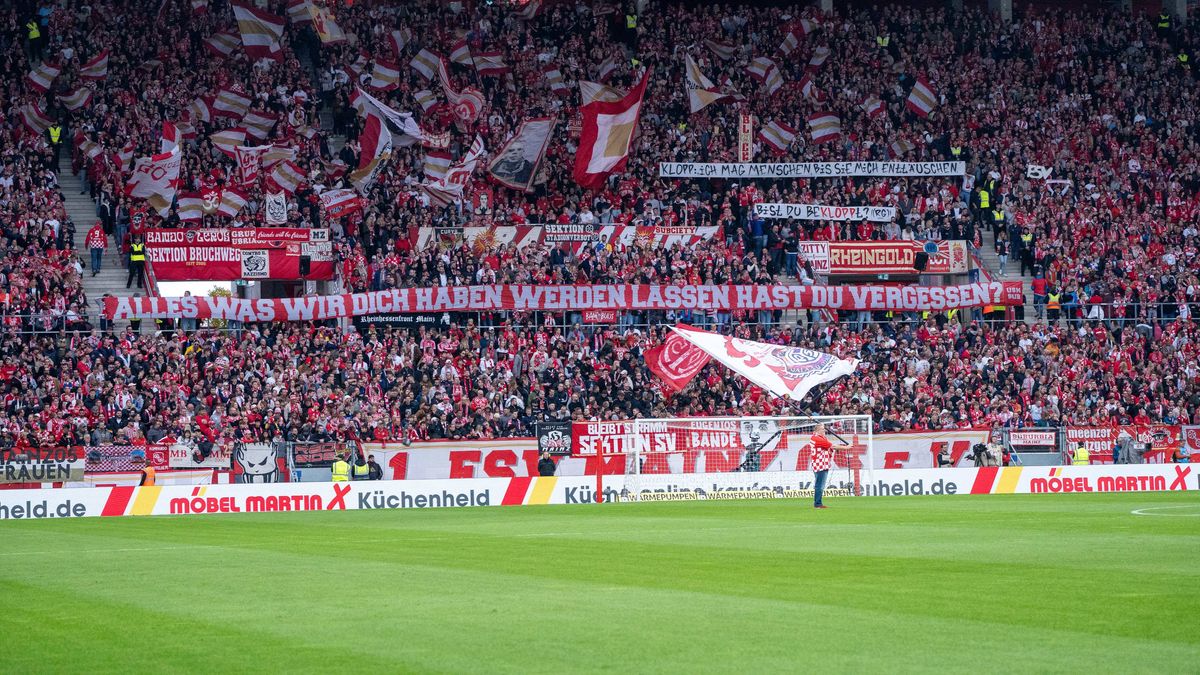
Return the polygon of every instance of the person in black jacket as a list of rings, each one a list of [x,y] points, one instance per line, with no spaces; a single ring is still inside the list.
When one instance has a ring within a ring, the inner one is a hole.
[[[554,476],[557,467],[555,462],[551,457],[550,452],[542,452],[542,456],[538,463],[538,470],[539,476]]]

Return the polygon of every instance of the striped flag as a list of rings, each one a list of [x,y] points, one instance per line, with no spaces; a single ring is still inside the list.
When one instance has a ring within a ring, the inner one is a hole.
[[[884,112],[884,106],[882,101],[876,96],[867,94],[859,104],[860,108],[864,110],[869,117],[876,117]]]
[[[296,159],[296,148],[286,144],[277,143],[268,146],[266,150],[261,156],[261,165],[265,168],[269,168],[282,161],[291,161]]]
[[[537,15],[543,3],[543,0],[529,0],[521,10],[517,12],[517,16],[526,21],[531,20]]]
[[[76,145],[79,152],[90,159],[94,159],[99,156],[104,154],[105,150],[104,146],[88,139],[82,133],[77,134]]]
[[[183,140],[181,131],[173,122],[165,121],[162,125],[160,144],[160,153],[169,153],[178,149]]]
[[[362,209],[363,201],[354,190],[343,188],[323,191],[319,197],[322,208],[328,218],[340,218]]]
[[[213,113],[212,108],[215,103],[215,97],[209,96],[198,96],[187,109],[190,121],[194,124],[198,122],[211,122]]]
[[[772,59],[765,57],[757,57],[750,62],[746,68],[748,74],[760,83],[765,82],[770,71],[777,68],[776,64]]]
[[[411,38],[411,31],[407,28],[400,29],[391,31],[388,37],[388,41],[397,57],[401,56],[405,47]]]
[[[193,14],[199,16],[207,13],[209,0],[190,0],[191,9]]]
[[[564,81],[562,74],[558,66],[552,63],[548,63],[543,69],[544,76],[549,87],[552,92],[559,95],[566,95],[570,90]]]
[[[21,115],[22,121],[25,127],[37,135],[41,135],[50,127],[53,122],[36,103],[30,103],[21,107]]]
[[[807,65],[807,70],[812,71],[818,70],[827,60],[831,53],[831,48],[824,46],[815,49]]]
[[[437,182],[442,180],[445,176],[452,162],[452,157],[448,151],[442,150],[431,150],[427,152],[424,163],[423,172],[431,181]]]
[[[363,130],[359,137],[361,148],[359,165],[350,175],[351,182],[359,191],[365,194],[375,182],[383,165],[390,157],[392,149],[392,136],[381,115],[369,112],[365,117]]]
[[[211,134],[209,138],[212,145],[229,157],[236,160],[236,155],[235,148],[245,145],[246,135],[246,130],[238,127],[226,129]]]
[[[711,104],[731,100],[731,96],[719,90],[701,71],[694,59],[688,54],[686,58],[686,76],[685,85],[689,98],[689,108],[691,113],[696,113]]]
[[[614,74],[618,68],[619,64],[614,57],[610,57],[604,60],[597,69],[598,74],[597,78],[600,82],[604,82]]]
[[[815,113],[809,116],[808,122],[813,142],[817,144],[837,140],[841,134],[840,119],[832,113],[828,112],[822,113]]]
[[[227,187],[222,191],[220,205],[217,210],[220,215],[232,218],[238,214],[248,201],[248,195],[234,188]]]
[[[582,106],[595,101],[614,102],[622,100],[628,92],[616,88],[585,80],[579,80],[578,85],[580,89]]]
[[[109,50],[103,50],[95,57],[81,65],[78,74],[80,79],[92,81],[104,80],[107,76],[109,56]]]
[[[372,89],[387,91],[393,90],[399,87],[400,73],[400,66],[393,62],[379,58],[375,60],[372,70],[369,85]]]
[[[782,53],[786,56],[790,56],[792,53],[798,46],[799,42],[798,38],[793,30],[788,30],[785,34],[782,42],[779,48]]]
[[[198,136],[195,127],[190,122],[185,119],[180,119],[173,122],[178,131],[180,138],[186,140],[193,140]]]
[[[907,108],[919,116],[924,117],[928,116],[938,104],[938,96],[924,76],[919,76],[916,81],[906,101]]]
[[[732,58],[736,55],[737,49],[732,43],[710,39],[706,39],[702,42],[707,47],[722,60],[728,60]]]
[[[483,52],[473,59],[476,71],[482,76],[497,76],[502,75],[512,70],[504,61],[503,54],[498,51],[492,51],[490,52]]]
[[[120,150],[115,152],[117,166],[121,169],[122,173],[128,173],[131,168],[135,151],[134,143],[131,139]]]
[[[55,80],[61,72],[61,67],[44,61],[32,69],[27,76],[27,81],[32,88],[42,93],[47,92],[50,88]]]
[[[427,49],[422,49],[410,62],[411,67],[427,79],[432,80],[437,72],[442,60],[439,55]]]
[[[806,73],[799,82],[799,87],[802,93],[805,97],[818,102],[823,99],[821,92],[817,89],[812,79],[811,74]]]
[[[290,0],[287,6],[286,13],[288,18],[291,23],[303,23],[312,21],[312,5],[310,0]]]
[[[779,154],[785,153],[790,145],[795,139],[797,134],[797,130],[781,122],[774,120],[763,126],[758,135],[761,140]]]
[[[335,45],[347,43],[346,36],[328,7],[314,7],[311,11],[313,27],[323,45]]]
[[[412,95],[414,99],[422,109],[423,111],[427,111],[438,103],[436,96],[432,91],[425,89],[414,92]]]
[[[256,139],[262,140],[267,138],[279,119],[278,114],[254,111],[248,111],[241,121],[241,125],[246,131],[247,135]]]
[[[179,192],[177,199],[177,214],[181,221],[192,222],[201,221],[206,214],[205,206],[206,202],[205,198],[198,192]]]
[[[228,89],[221,89],[216,96],[212,108],[214,115],[235,118],[241,118],[248,112],[251,102],[250,98],[239,92]]]
[[[231,4],[245,53],[255,59],[265,58],[279,61],[283,59],[281,41],[285,23],[284,19],[268,12],[256,8],[242,1],[234,0]]]
[[[464,37],[453,43],[450,55],[450,61],[456,63],[467,66],[473,66],[472,59],[467,41]]]
[[[582,107],[582,128],[572,174],[575,181],[586,189],[595,190],[600,188],[611,174],[625,172],[632,140],[635,136],[645,93],[650,77],[650,69],[646,69],[638,85],[621,100],[615,103],[593,102]]]
[[[75,111],[89,104],[93,96],[92,89],[85,87],[81,87],[58,98],[68,110]]]
[[[767,74],[763,86],[763,90],[766,95],[770,96],[784,86],[784,79],[778,67],[772,67]]]
[[[901,157],[916,148],[916,144],[911,141],[904,139],[898,139],[888,146],[888,157],[893,159]]]
[[[205,46],[210,52],[219,57],[229,57],[237,47],[239,43],[239,38],[233,33],[229,31],[222,31],[204,40]]]
[[[280,190],[293,195],[305,178],[305,174],[301,168],[293,162],[285,161],[277,164],[267,176],[267,184],[274,187],[276,192]]]

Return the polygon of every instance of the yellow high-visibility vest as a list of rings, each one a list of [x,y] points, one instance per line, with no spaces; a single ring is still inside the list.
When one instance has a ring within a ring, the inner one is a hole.
[[[1020,237],[1024,245],[1028,248],[1031,243],[1033,239],[1033,235],[1029,233],[1024,233]]]
[[[1180,53],[1177,58],[1182,65],[1187,66],[1189,61],[1189,56],[1185,53]]]
[[[985,209],[985,210],[990,208],[990,197],[989,192],[985,189],[981,189],[979,192],[979,201],[981,209]]]
[[[1061,307],[1061,294],[1050,293],[1048,296],[1047,309],[1055,310],[1059,310]]]
[[[36,21],[30,20],[26,25],[28,37],[29,40],[32,40],[40,38],[40,30]]]
[[[1170,15],[1165,13],[1160,13],[1159,20],[1157,26],[1160,29],[1170,29]]]
[[[134,262],[143,262],[145,258],[144,250],[145,244],[135,243],[131,245],[131,251],[130,260]]]
[[[1086,465],[1090,464],[1089,457],[1089,451],[1085,446],[1081,445],[1075,450],[1072,465]]]
[[[1001,209],[993,209],[993,220],[998,223],[1004,220],[1004,211]]]
[[[626,14],[626,21],[627,29],[636,29],[637,25],[637,18],[636,14]]]
[[[887,48],[890,43],[890,36],[886,35],[881,36],[876,36],[876,42],[877,46],[881,48]]]
[[[368,477],[369,473],[369,466],[365,464],[361,465],[356,464],[353,468],[353,471],[355,479],[358,480]]]
[[[350,465],[343,460],[336,460],[332,466],[332,480],[335,482],[345,482],[350,480]]]
[[[956,157],[960,156],[962,151],[961,146],[951,146],[951,154]]]
[[[947,314],[947,318],[952,321],[954,320],[959,311],[958,307],[950,310]]]
[[[54,145],[58,145],[61,139],[62,128],[58,124],[49,127],[48,131],[51,143]]]

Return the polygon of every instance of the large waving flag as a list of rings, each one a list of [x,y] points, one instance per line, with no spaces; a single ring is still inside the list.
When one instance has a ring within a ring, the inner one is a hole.
[[[919,76],[916,81],[906,101],[907,108],[920,117],[927,117],[938,105],[940,99],[924,76]]]
[[[615,102],[594,101],[582,107],[582,128],[580,142],[576,155],[573,177],[583,187],[594,190],[600,187],[609,175],[624,170],[639,116],[650,73],[648,68],[638,84],[622,100]]]
[[[502,145],[488,165],[488,172],[497,181],[511,188],[531,192],[539,169],[551,140],[551,136],[556,121],[552,117],[525,120],[513,135]]]
[[[285,23],[285,19],[242,2],[234,1],[231,5],[246,54],[254,59],[265,58],[281,61],[283,57],[281,43]]]
[[[665,385],[675,392],[682,391],[711,359],[710,355],[690,342],[678,332],[668,333],[662,343],[646,351],[643,357],[648,368],[663,381]]]
[[[686,86],[689,97],[690,113],[696,113],[712,103],[724,102],[736,98],[720,90],[705,76],[691,55],[686,55]]]
[[[179,184],[179,175],[182,158],[181,148],[177,147],[170,151],[138,159],[134,167],[133,174],[127,182],[125,188],[127,196],[144,199],[152,206],[159,215],[164,217],[168,214],[175,197]]]
[[[692,344],[760,387],[778,396],[800,401],[816,386],[853,373],[859,364],[857,359],[840,359],[830,354],[802,348],[761,343],[699,330],[686,325],[678,325],[672,329]]]
[[[382,116],[371,111],[365,117],[365,123],[363,131],[360,136],[361,150],[359,167],[350,173],[350,178],[355,187],[365,194],[375,182],[384,163],[390,158],[392,150],[392,136]]]

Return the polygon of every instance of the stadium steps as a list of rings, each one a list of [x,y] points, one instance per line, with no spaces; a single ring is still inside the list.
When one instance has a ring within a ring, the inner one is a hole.
[[[58,177],[68,215],[75,225],[74,246],[84,263],[83,286],[89,301],[89,316],[98,328],[98,300],[107,293],[117,297],[131,296],[139,292],[137,288],[126,290],[125,285],[127,273],[117,247],[111,239],[104,255],[100,275],[92,276],[90,253],[86,246],[87,233],[97,219],[95,204],[86,190],[81,177],[72,174],[70,157],[65,152],[60,156]],[[121,331],[128,322],[119,322],[115,327]],[[148,322],[142,322],[144,331]]]
[[[977,257],[988,277],[996,281],[1021,281],[1025,290],[1026,302],[1030,303],[1025,314],[1025,322],[1031,324],[1035,322],[1035,313],[1032,309],[1032,297],[1029,293],[1029,284],[1033,279],[1032,275],[1019,275],[1020,268],[1019,261],[1015,262],[1010,254],[1006,268],[1006,274],[1002,276],[999,272],[1000,267],[999,259],[992,242],[992,232],[984,232],[984,246],[977,251]]]

